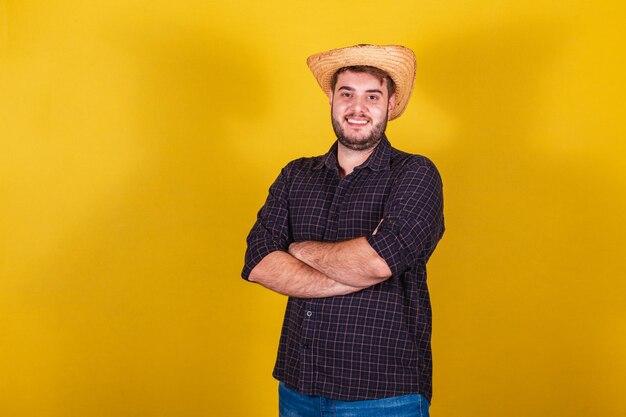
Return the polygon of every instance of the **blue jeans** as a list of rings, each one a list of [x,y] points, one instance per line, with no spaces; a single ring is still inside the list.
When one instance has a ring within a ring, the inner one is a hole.
[[[286,417],[413,417],[429,417],[429,403],[424,397],[418,394],[412,394],[395,397],[374,400],[352,401],[340,401],[318,396],[310,396],[299,393],[288,388],[280,381],[279,386],[279,417]]]

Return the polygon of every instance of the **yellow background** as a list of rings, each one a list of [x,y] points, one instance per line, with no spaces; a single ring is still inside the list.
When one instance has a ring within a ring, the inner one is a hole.
[[[333,140],[327,101],[306,68],[305,57],[322,50],[359,43],[405,44],[419,57],[416,89],[405,115],[390,124],[388,134],[395,147],[429,156],[439,166],[445,185],[447,231],[429,266],[434,311],[434,417],[483,416],[625,416],[626,348],[626,154],[624,116],[626,57],[623,2],[553,1],[330,1],[220,2],[208,0],[0,1],[0,416],[276,416],[276,385],[271,375],[285,299],[239,279],[246,235],[273,179],[286,162],[299,156],[325,153]]]

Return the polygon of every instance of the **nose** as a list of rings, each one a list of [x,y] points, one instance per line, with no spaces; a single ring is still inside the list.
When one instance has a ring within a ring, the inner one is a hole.
[[[356,96],[353,102],[353,107],[355,112],[365,112],[366,108],[366,96],[364,96],[358,95],[360,96]]]

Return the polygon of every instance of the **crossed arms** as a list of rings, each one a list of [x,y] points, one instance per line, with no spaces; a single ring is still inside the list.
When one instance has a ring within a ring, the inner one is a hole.
[[[344,295],[358,291],[383,281],[390,277],[392,273],[386,263],[369,244],[365,237],[334,243],[308,241],[293,243],[289,246],[288,252],[280,251],[274,251],[263,258],[252,270],[249,276],[249,280],[260,284],[271,290],[285,295],[302,298],[317,298]]]
[[[294,243],[290,229],[289,178],[294,162],[285,167],[270,189],[268,197],[248,237],[245,266],[241,274],[244,278],[262,285],[278,293],[300,298],[318,298],[350,294],[379,283],[393,276],[398,276],[406,270],[426,263],[444,232],[442,186],[440,177],[434,165],[424,158],[415,156],[403,166],[388,194],[380,223],[371,234],[339,242],[300,241]]]

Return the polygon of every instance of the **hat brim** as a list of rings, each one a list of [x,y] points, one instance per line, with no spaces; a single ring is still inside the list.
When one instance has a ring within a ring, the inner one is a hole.
[[[332,76],[341,68],[351,66],[370,66],[378,68],[386,72],[395,83],[396,91],[396,103],[389,116],[389,121],[399,117],[404,111],[407,105],[414,86],[416,62],[414,53],[408,48],[398,45],[379,46],[375,45],[358,45],[350,47],[335,49],[310,56],[307,60],[307,64],[325,94],[330,96]]]

